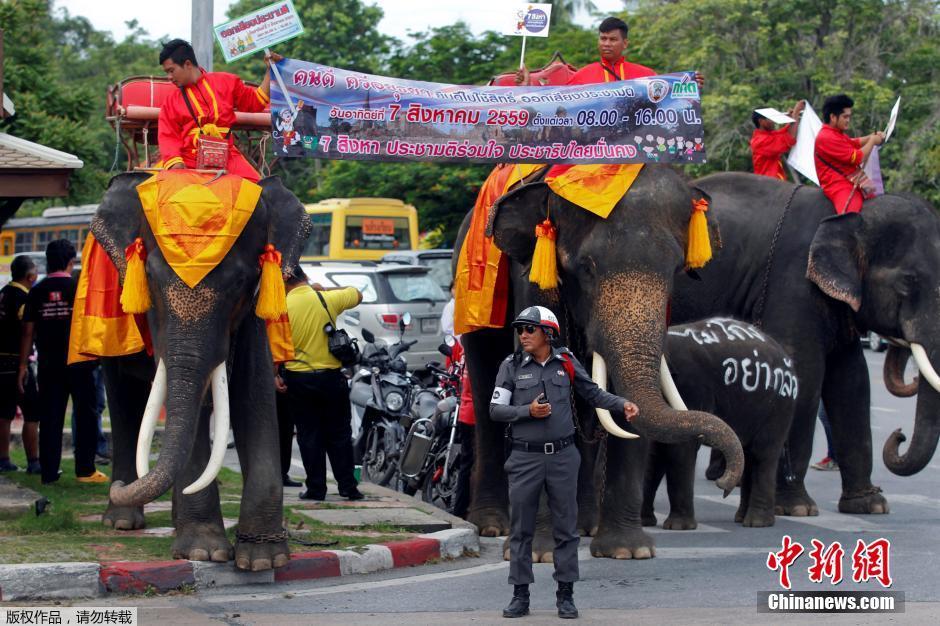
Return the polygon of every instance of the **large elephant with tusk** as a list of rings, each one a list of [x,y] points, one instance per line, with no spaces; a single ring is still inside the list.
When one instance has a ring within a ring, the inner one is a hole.
[[[282,254],[281,272],[295,266],[311,226],[302,205],[275,176],[260,181],[261,196],[231,247],[194,288],[187,285],[168,262],[143,211],[136,187],[149,176],[130,172],[113,178],[91,225],[92,232],[117,268],[123,285],[127,270],[124,250],[139,237],[146,251],[146,282],[152,305],[147,315],[154,351],[152,359],[143,354],[103,359],[114,432],[114,476],[105,523],[116,528],[135,528],[143,526],[142,507],[173,488],[173,517],[176,534],[172,556],[197,560],[227,561],[234,557],[238,568],[257,570],[285,565],[289,557],[286,533],[282,527],[282,494],[271,355],[264,321],[255,314],[261,272],[259,258],[270,243]],[[235,550],[225,536],[215,479],[222,465],[231,424],[243,476],[243,491]],[[159,457],[152,468],[149,462],[151,445],[159,414],[165,406],[166,424]],[[191,232],[179,224],[175,232]],[[213,426],[210,449],[210,412]]]
[[[598,470],[603,476],[599,500],[591,488],[594,466],[583,460],[579,480],[579,528],[585,534],[594,534],[590,549],[595,556],[622,558],[649,558],[655,554],[653,538],[642,530],[640,516],[646,447],[651,439],[667,442],[697,440],[721,450],[729,462],[716,484],[727,493],[738,484],[743,468],[742,448],[732,429],[714,415],[697,411],[676,411],[665,402],[660,385],[660,368],[666,329],[667,307],[675,276],[683,272],[692,203],[703,195],[668,166],[646,166],[606,220],[557,196],[544,182],[530,182],[501,197],[494,208],[491,226],[495,244],[508,256],[511,287],[510,315],[533,303],[550,307],[560,319],[563,341],[587,364],[590,360],[596,382],[605,387],[610,380],[616,393],[636,402],[641,412],[631,423],[640,438],[624,438],[624,423],[618,426],[610,415],[602,413],[597,416],[608,431],[606,460]],[[486,416],[499,362],[513,349],[511,332],[503,328],[477,331],[463,335],[477,413],[478,460],[473,471],[474,494],[468,518],[487,536],[508,533],[508,499],[503,462],[503,429]],[[535,229],[548,212],[557,229],[558,289],[542,292],[527,279],[535,244]],[[532,546],[538,560],[551,559],[551,537],[539,532]],[[584,406],[577,407],[583,440],[591,439],[595,421]],[[470,223],[467,218],[458,238],[462,242]],[[712,240],[717,242],[717,231],[712,223]],[[594,454],[582,454],[582,459],[592,459]]]
[[[819,509],[803,485],[810,458],[817,409],[821,396],[831,420],[835,450],[842,477],[842,494],[837,508],[844,513],[888,513],[888,504],[880,489],[871,483],[872,455],[869,373],[859,340],[859,332],[870,330],[895,339],[886,362],[885,379],[891,392],[909,395],[918,392],[914,430],[909,448],[901,455],[898,446],[906,437],[897,430],[884,444],[884,463],[895,474],[910,475],[923,469],[934,455],[940,431],[940,381],[931,363],[940,363],[940,221],[934,208],[920,198],[905,194],[888,194],[866,202],[860,214],[834,215],[832,206],[820,190],[739,172],[712,175],[694,182],[712,197],[710,212],[719,220],[726,245],[699,274],[699,282],[679,277],[674,290],[673,323],[683,323],[711,315],[730,315],[757,323],[780,342],[795,361],[800,388],[796,411],[778,478],[776,501],[777,515],[816,515]],[[903,381],[903,365],[912,353],[922,374],[915,387]]]

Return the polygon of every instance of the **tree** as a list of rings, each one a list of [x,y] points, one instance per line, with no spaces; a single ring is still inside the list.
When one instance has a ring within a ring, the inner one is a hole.
[[[748,0],[644,0],[628,18],[631,28],[631,56],[661,71],[700,69],[706,77],[702,103],[709,163],[690,169],[697,174],[720,170],[751,170],[748,142],[751,133],[750,110],[763,105],[787,109],[796,99],[805,98],[819,111],[825,96],[845,92],[855,99],[853,127],[859,135],[883,128],[896,95],[903,96],[902,113],[894,138],[882,149],[881,160],[887,188],[894,191],[915,191],[937,204],[940,199],[940,98],[935,94],[940,64],[940,17],[932,0],[847,0],[836,4],[811,0],[768,0],[758,3]]]

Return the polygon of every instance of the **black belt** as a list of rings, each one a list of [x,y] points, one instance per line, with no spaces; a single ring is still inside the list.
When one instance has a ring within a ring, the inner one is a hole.
[[[575,439],[573,435],[554,441],[539,443],[523,441],[523,440],[512,439],[511,442],[512,449],[528,452],[534,452],[543,453],[549,455],[557,453],[573,444]]]

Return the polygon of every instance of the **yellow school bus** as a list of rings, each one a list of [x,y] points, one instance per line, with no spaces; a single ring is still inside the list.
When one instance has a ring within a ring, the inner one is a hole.
[[[301,260],[305,261],[322,260],[378,260],[388,252],[417,249],[418,240],[418,221],[416,208],[397,199],[381,198],[333,198],[305,206],[313,227]]]

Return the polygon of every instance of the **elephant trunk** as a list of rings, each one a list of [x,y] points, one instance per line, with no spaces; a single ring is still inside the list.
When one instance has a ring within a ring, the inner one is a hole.
[[[617,390],[638,405],[641,413],[630,422],[643,435],[660,442],[673,443],[696,440],[721,451],[726,460],[726,472],[715,482],[727,495],[740,481],[744,467],[743,451],[738,437],[728,425],[716,416],[700,411],[678,411],[669,406],[664,399],[660,385],[660,367],[665,335],[665,315],[668,293],[666,282],[654,273],[631,272],[612,276],[601,282],[592,339],[596,346],[604,346],[602,353],[606,359]]]
[[[166,423],[160,455],[153,469],[128,486],[117,480],[111,486],[110,499],[116,506],[141,506],[155,500],[172,487],[179,473],[190,458],[195,441],[196,426],[209,378],[210,367],[195,356],[184,357],[171,355],[165,359],[166,375]]]
[[[906,365],[912,354],[909,349],[889,344],[886,355],[883,372],[884,382],[889,392],[898,397],[911,397],[917,393],[919,380],[916,376],[911,383],[904,382],[904,373]]]
[[[907,440],[900,428],[891,433],[883,447],[883,460],[885,465],[892,473],[903,476],[912,475],[922,470],[931,460],[936,450],[940,433],[940,420],[936,417],[940,411],[940,395],[932,385],[925,370],[929,369],[933,374],[933,369],[928,360],[923,366],[918,365],[921,370],[917,393],[918,397],[915,416],[914,429],[909,446],[904,454],[899,453],[899,445]],[[926,354],[921,347],[922,358],[926,360]]]

